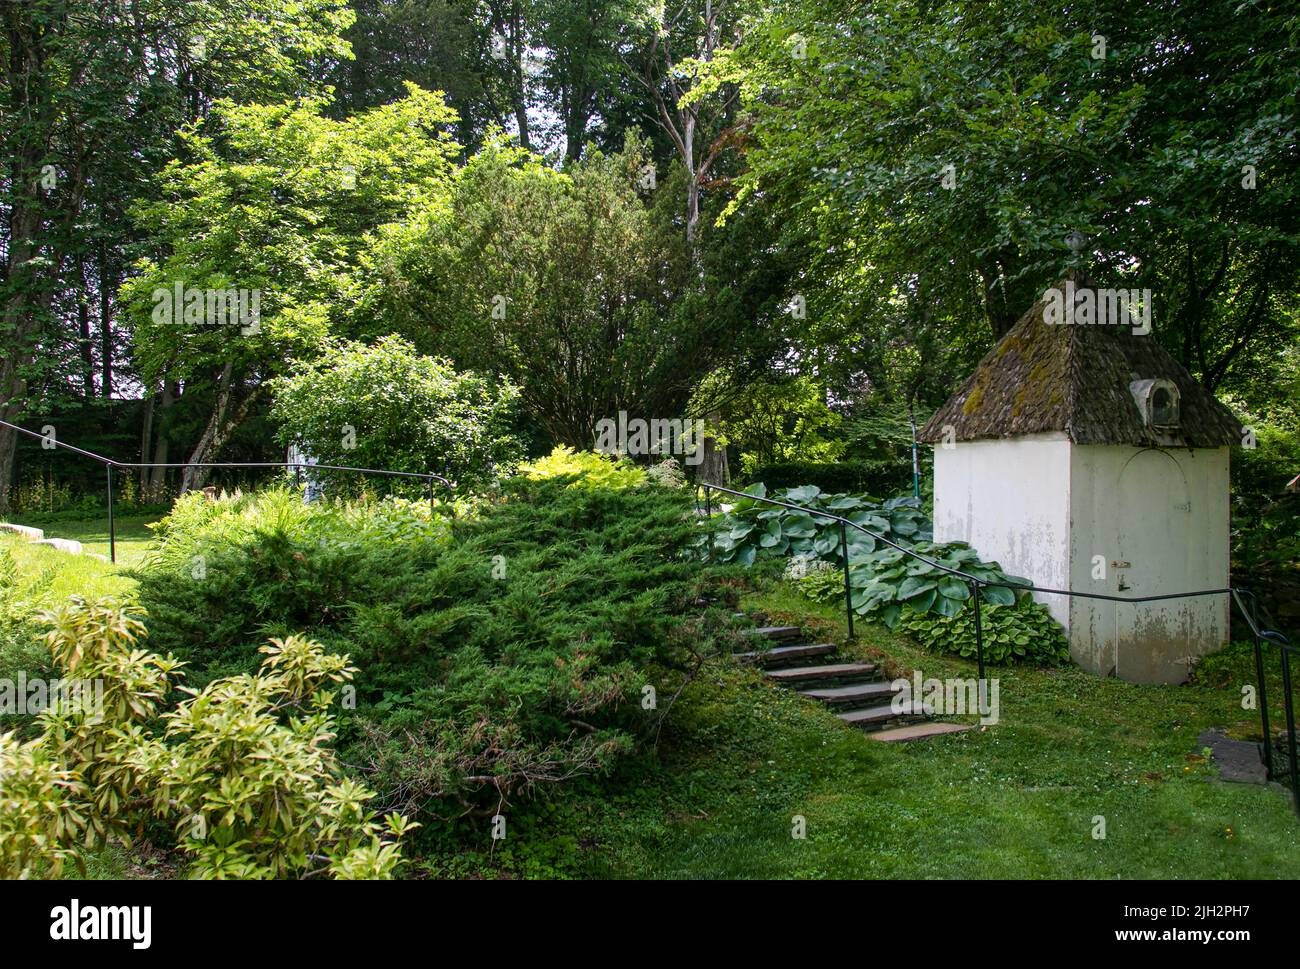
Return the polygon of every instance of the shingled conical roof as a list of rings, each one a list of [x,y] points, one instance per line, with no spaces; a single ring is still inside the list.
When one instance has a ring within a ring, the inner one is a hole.
[[[1045,301],[1041,298],[982,360],[973,374],[953,397],[929,419],[918,438],[932,444],[945,439],[944,428],[951,424],[957,441],[1003,438],[1063,430],[1074,443],[1149,446],[1214,447],[1240,443],[1242,431],[1239,421],[1150,335],[1135,334],[1132,326],[1096,323],[1049,323],[1044,320]],[[1165,379],[1177,386],[1180,397],[1180,427],[1160,433],[1148,426],[1130,388],[1134,380]],[[1058,291],[1096,289],[1095,283],[1074,272],[1054,286]]]

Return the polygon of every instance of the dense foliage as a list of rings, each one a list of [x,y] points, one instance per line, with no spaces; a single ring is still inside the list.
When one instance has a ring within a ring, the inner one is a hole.
[[[827,494],[862,494],[876,496],[894,494],[907,488],[910,483],[910,464],[896,459],[867,460],[846,459],[833,462],[795,461],[779,462],[758,466],[751,473],[744,476],[745,480],[763,483],[768,489],[784,490],[812,484]]]
[[[178,848],[193,859],[189,874],[202,878],[332,877],[337,878],[390,878],[403,858],[396,840],[413,825],[394,813],[381,825],[365,806],[374,794],[343,774],[328,744],[333,740],[335,691],[355,673],[345,657],[326,655],[317,644],[295,636],[257,649],[265,659],[256,675],[217,680],[173,706],[169,699],[181,663],[137,647],[145,628],[137,615],[108,599],[89,605],[75,599],[47,616],[49,648],[64,681],[96,686],[103,694],[70,693],[41,714],[42,735],[23,745],[9,735],[0,736],[0,765],[5,781],[0,799],[0,877],[56,874],[69,859],[80,864],[79,850],[118,841],[129,845],[133,831],[154,820],[172,823]]]
[[[569,479],[513,482],[503,500],[453,524],[445,541],[429,541],[420,519],[378,541],[347,537],[355,511],[344,505],[303,505],[286,492],[213,503],[189,501],[163,524],[161,556],[140,574],[140,601],[149,610],[152,641],[189,662],[195,679],[254,668],[257,658],[249,643],[300,632],[350,656],[356,666],[356,714],[345,724],[346,756],[363,769],[388,806],[447,817],[487,810],[533,787],[608,769],[641,738],[654,736],[682,680],[713,650],[728,625],[724,590],[708,591],[714,581],[702,563],[679,554],[693,534],[688,495],[659,488],[571,488]],[[379,518],[400,521],[403,512],[390,509]],[[648,687],[659,697],[647,706]],[[712,611],[702,597],[718,599]]]
[[[965,611],[972,593],[970,582],[951,573],[956,570],[981,581],[981,600],[992,605],[1014,605],[1019,595],[1014,586],[1029,584],[1027,579],[1005,573],[998,563],[984,563],[975,550],[963,542],[933,543],[933,526],[912,497],[893,498],[878,502],[865,496],[821,493],[815,486],[807,485],[774,493],[771,498],[800,508],[776,506],[746,497],[726,505],[694,544],[700,552],[720,561],[750,566],[760,559],[788,557],[802,563],[825,563],[843,569],[847,542],[852,608],[861,615],[873,614],[892,629],[904,612],[952,618]],[[813,588],[829,592],[833,587],[825,574],[812,579]],[[842,527],[839,522],[804,509],[834,514],[862,528]],[[762,484],[753,486],[749,493],[760,499],[767,495]]]
[[[393,470],[440,473],[467,487],[491,479],[495,468],[512,466],[519,457],[519,441],[510,433],[518,390],[507,382],[454,370],[446,361],[418,355],[409,342],[388,336],[371,345],[347,342],[332,345],[313,361],[300,363],[291,374],[274,383],[273,415],[279,423],[285,444],[299,439],[309,454],[322,463]]]
[[[619,459],[589,451],[575,451],[567,446],[559,445],[548,455],[520,465],[519,472],[531,480],[544,480],[552,478],[571,478],[570,487],[591,487],[614,488],[639,487],[646,482],[646,473],[627,459]]]
[[[1212,389],[1276,369],[1271,350],[1296,335],[1297,264],[1296,201],[1300,189],[1294,97],[1300,67],[1292,55],[1300,23],[1293,7],[1225,1],[1136,4],[1124,0],[959,2],[802,0],[778,6],[737,48],[712,62],[710,79],[722,89],[739,85],[752,137],[736,205],[764,204],[784,213],[785,240],[806,245],[811,258],[800,288],[807,298],[808,339],[824,374],[862,372],[907,392],[948,384],[966,369],[971,351],[1002,334],[1072,259],[1064,238],[1075,230],[1087,236],[1086,260],[1105,285],[1149,287],[1157,299],[1156,335]]]

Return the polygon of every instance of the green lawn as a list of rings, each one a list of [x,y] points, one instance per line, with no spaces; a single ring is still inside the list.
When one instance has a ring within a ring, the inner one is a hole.
[[[1208,726],[1259,732],[1253,713],[1241,710],[1239,689],[1137,686],[1073,669],[1000,669],[1001,723],[983,730],[900,745],[879,744],[846,727],[819,705],[766,683],[756,671],[720,668],[684,694],[659,765],[645,761],[630,784],[608,785],[566,816],[584,859],[576,874],[660,878],[823,877],[846,878],[1300,878],[1300,824],[1281,788],[1221,782],[1198,748],[1197,735]],[[927,676],[976,676],[972,663],[922,652],[877,625],[859,628],[863,646],[875,645]],[[834,610],[809,605],[792,592],[756,596],[747,606],[810,611],[836,621]],[[807,839],[791,838],[793,816],[807,818]],[[1094,817],[1105,817],[1106,838],[1093,839]]]
[[[46,538],[66,538],[82,542],[85,551],[109,556],[109,531],[107,515],[95,518],[81,519],[36,516],[30,519],[22,516],[15,516],[9,520],[22,524],[30,524],[43,530]],[[152,535],[146,526],[160,518],[159,514],[116,516],[115,523],[117,564],[127,566],[136,564],[143,558]]]
[[[134,581],[122,573],[120,557],[118,566],[86,556],[76,556],[52,547],[31,543],[10,532],[0,532],[0,547],[13,555],[18,574],[23,580],[19,585],[19,591],[29,596],[41,607],[52,605],[76,594],[89,598],[128,593],[134,586]],[[47,531],[47,537],[74,537],[70,535],[56,535]]]

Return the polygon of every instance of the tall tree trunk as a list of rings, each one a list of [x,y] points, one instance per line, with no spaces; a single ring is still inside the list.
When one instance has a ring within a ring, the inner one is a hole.
[[[109,262],[105,248],[101,246],[99,256],[99,282],[100,324],[102,364],[101,397],[107,401],[113,397],[113,343],[112,304],[116,290],[117,276]]]
[[[156,440],[153,444],[152,457],[147,454],[141,460],[158,464],[165,464],[169,461],[170,443],[163,420],[168,409],[174,404],[179,392],[179,386],[177,382],[164,379],[162,396],[157,409],[157,419],[150,422],[157,425]],[[146,470],[146,483],[143,488],[147,501],[155,503],[163,501],[166,495],[167,469],[157,467]]]
[[[699,172],[694,163],[695,117],[689,117],[684,127],[685,156],[691,160],[687,164],[688,177],[687,186],[687,206],[686,239],[694,253],[700,212],[700,195]]]
[[[514,94],[516,122],[519,130],[519,142],[523,148],[531,150],[527,109],[527,81],[524,65],[524,57],[526,49],[519,0],[513,0],[511,7],[512,53],[515,78],[515,90]]]
[[[207,461],[209,455],[215,450],[214,445],[219,430],[224,422],[232,391],[233,362],[228,361],[224,366],[217,383],[217,395],[208,423],[182,471],[181,484],[181,494],[195,488],[202,487],[208,475],[208,469],[195,466]]]
[[[706,432],[703,442],[704,455],[697,473],[698,482],[727,486],[729,482],[729,469],[725,446],[720,446],[715,436]],[[710,427],[717,427],[721,422],[721,415],[715,412],[709,415],[706,424]]]
[[[94,366],[89,317],[89,307],[83,298],[78,303],[77,312],[79,336],[79,348],[82,364],[83,394],[87,402],[95,398]]]
[[[232,413],[229,406],[234,395],[233,366],[229,361],[223,369],[218,385],[218,397],[208,424],[182,472],[181,492],[203,487],[210,476],[211,469],[194,466],[208,461],[217,454],[227,442],[235,429],[243,422],[254,401],[260,393],[260,388],[256,388],[246,395]]]
[[[4,68],[16,125],[15,131],[4,136],[11,193],[8,248],[4,279],[10,294],[0,309],[0,332],[6,349],[0,364],[0,419],[14,423],[24,407],[27,388],[21,371],[31,361],[38,322],[38,274],[32,262],[38,254],[43,220],[39,184],[42,137],[50,111],[43,69],[43,47],[40,32],[32,22],[31,5],[5,4],[2,9],[9,59]],[[17,439],[17,432],[0,427],[0,511],[8,510]]]

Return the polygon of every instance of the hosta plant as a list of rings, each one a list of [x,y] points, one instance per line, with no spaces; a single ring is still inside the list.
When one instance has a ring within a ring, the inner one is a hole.
[[[980,609],[986,660],[992,663],[1023,661],[1050,665],[1068,658],[1068,645],[1061,627],[1045,608],[1027,595],[1023,595],[1012,604],[986,604]],[[883,614],[887,609],[894,631],[906,632],[925,647],[973,658],[976,654],[974,615],[968,600],[960,604],[958,612],[951,615],[932,607],[924,612],[906,607],[907,603],[893,603],[880,608]],[[844,595],[843,572],[835,568],[812,572],[796,582],[800,591],[815,602],[841,603]],[[950,610],[948,602],[941,602],[941,609]],[[985,589],[984,594],[996,594],[995,590]]]
[[[993,606],[981,609],[981,624],[985,660],[995,664],[1017,661],[1025,661],[1043,665],[1059,663],[1069,658],[1068,642],[1061,627],[1043,605],[1026,596],[1014,604]],[[907,633],[928,649],[974,658],[977,652],[976,631],[973,609],[951,617],[908,611],[901,613],[895,628]]]
[[[1028,580],[1005,573],[997,563],[983,563],[976,552],[963,542],[934,544],[932,524],[910,496],[878,502],[864,496],[826,495],[812,485],[775,492],[771,498],[801,507],[797,509],[775,506],[759,500],[767,495],[761,483],[748,490],[752,496],[722,506],[723,512],[712,522],[712,559],[749,565],[760,559],[786,556],[828,564],[842,570],[847,542],[853,607],[859,614],[876,613],[891,628],[904,608],[951,618],[963,610],[970,596],[970,582],[946,570],[957,570],[985,582],[1028,585]],[[981,586],[982,599],[993,606],[1015,603],[1016,590],[1000,586]],[[847,526],[842,539],[839,521],[813,514],[809,511],[827,511],[867,530]],[[832,599],[832,580],[823,574],[814,580],[814,586]],[[710,537],[707,533],[697,541],[703,552],[709,552]],[[842,591],[843,572],[838,573]]]
[[[839,522],[803,511],[777,506],[747,498],[734,498],[715,491],[713,499],[728,498],[721,504],[722,514],[713,517],[712,560],[750,565],[758,559],[785,556],[804,556],[843,566],[843,556]],[[760,482],[747,490],[755,498],[768,497],[804,508],[833,513],[901,545],[933,538],[930,521],[909,496],[879,502],[865,496],[824,493],[813,485],[781,490],[769,495]],[[888,546],[858,529],[848,528],[846,535],[851,561],[858,560]],[[696,542],[701,552],[709,550],[709,537],[707,533]]]

